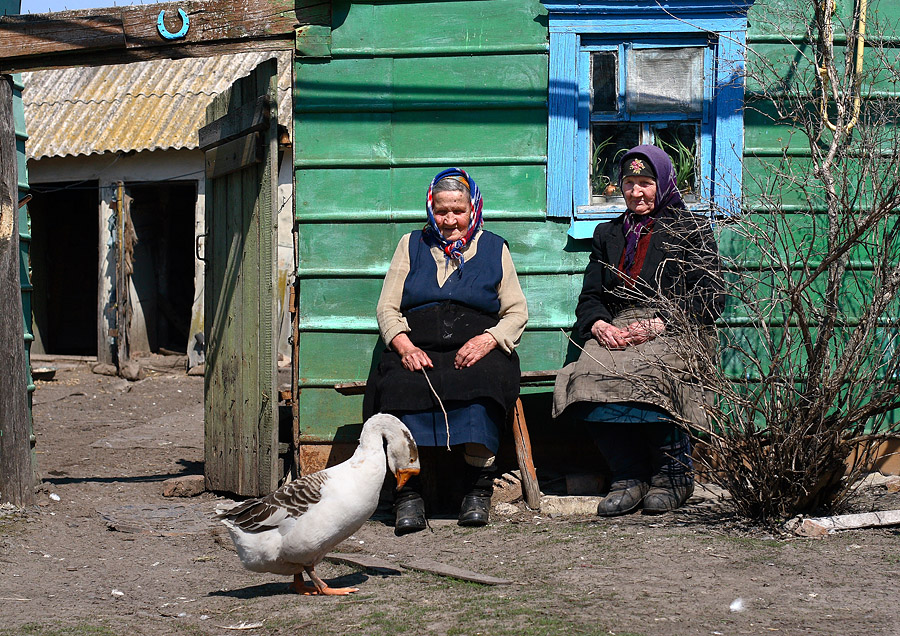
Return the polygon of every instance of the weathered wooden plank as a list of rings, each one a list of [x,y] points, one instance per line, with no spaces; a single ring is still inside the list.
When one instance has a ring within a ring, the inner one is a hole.
[[[206,176],[210,179],[225,176],[261,162],[264,157],[264,150],[259,132],[255,132],[219,146],[217,146],[206,152],[205,159]]]
[[[841,515],[826,517],[804,519],[795,532],[800,535],[809,537],[824,536],[835,531],[873,527],[900,525],[900,509],[874,512]]]
[[[3,371],[0,375],[0,501],[20,506],[30,505],[34,500],[34,481],[26,393],[26,375],[22,304],[19,271],[18,191],[15,129],[12,106],[13,89],[10,77],[0,77],[0,367]]]
[[[263,431],[266,427],[266,413],[261,407],[259,344],[262,339],[260,319],[260,283],[262,276],[260,257],[260,214],[262,205],[259,198],[265,194],[263,169],[261,165],[249,166],[240,173],[240,198],[235,198],[233,204],[241,209],[243,247],[240,268],[241,303],[233,308],[235,312],[241,314],[241,330],[234,335],[239,352],[255,351],[257,355],[242,355],[240,379],[242,398],[241,442],[248,451],[244,455],[245,462],[241,477],[243,492],[257,492],[262,495],[267,489],[267,469],[271,456],[271,447],[264,443]],[[242,107],[253,102],[257,94],[254,80],[257,70],[253,75],[243,78],[236,83],[234,90],[240,94],[239,102]]]
[[[512,583],[512,581],[479,573],[448,565],[429,559],[416,559],[418,560],[408,561],[401,564],[404,568],[422,571],[458,579],[468,581],[489,585],[507,585]]]
[[[0,72],[5,74],[76,66],[93,67],[165,59],[176,59],[188,57],[208,57],[238,53],[287,50],[293,50],[293,37],[286,35],[282,37],[260,40],[248,40],[195,44],[173,44],[141,49],[115,49],[79,51],[30,57],[10,58],[0,58]]]
[[[278,48],[292,48],[295,28],[307,24],[330,25],[330,3],[322,0],[189,0],[185,2],[155,4],[32,15],[3,16],[0,22],[0,73],[72,65],[108,64],[165,57],[211,54],[189,47],[213,45],[239,40],[243,51],[247,50],[247,43],[277,39],[283,42]],[[179,8],[187,14],[189,22],[187,34],[176,40],[167,40],[156,30],[159,12],[165,10],[164,25],[173,34],[180,29]],[[97,58],[97,51],[120,51],[122,57],[116,58],[110,53]],[[159,53],[139,54],[148,50],[158,49]]]
[[[401,572],[398,566],[388,561],[375,557],[368,556],[360,554],[334,553],[329,553],[323,559],[332,563],[347,564],[360,567],[374,572],[380,574],[400,574]]]
[[[529,434],[526,423],[523,405],[521,399],[517,399],[516,403],[509,416],[511,425],[518,464],[522,478],[523,495],[527,506],[533,510],[539,510],[541,494],[533,460]]]
[[[123,22],[119,13],[120,9],[115,9],[104,15],[74,16],[63,19],[44,19],[40,16],[25,15],[0,18],[0,57],[17,57],[91,49],[126,48],[126,41]]]
[[[253,132],[262,130],[268,127],[272,113],[273,101],[268,95],[263,95],[253,102],[249,103],[219,119],[201,128],[198,133],[199,147],[203,152]]]

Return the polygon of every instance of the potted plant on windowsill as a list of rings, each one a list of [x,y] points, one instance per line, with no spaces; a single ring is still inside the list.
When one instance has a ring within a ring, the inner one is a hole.
[[[696,162],[693,149],[685,144],[675,136],[672,145],[659,140],[659,144],[669,155],[675,171],[676,184],[685,202],[695,202],[697,198],[693,188]]]

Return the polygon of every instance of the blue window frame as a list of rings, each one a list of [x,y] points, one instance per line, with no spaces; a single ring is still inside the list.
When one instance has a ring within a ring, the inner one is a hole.
[[[616,0],[570,1],[544,0],[551,21],[548,174],[548,216],[570,218],[570,235],[576,238],[590,237],[596,224],[624,212],[624,201],[616,190],[618,155],[637,143],[653,143],[665,149],[673,158],[689,208],[723,215],[735,211],[740,192],[743,139],[743,74],[746,12],[753,0],[669,0],[664,7],[654,0],[639,0],[625,4]]]

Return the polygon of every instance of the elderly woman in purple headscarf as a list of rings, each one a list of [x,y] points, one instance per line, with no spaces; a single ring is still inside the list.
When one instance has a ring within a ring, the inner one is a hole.
[[[426,200],[427,222],[423,229],[402,236],[394,253],[375,312],[383,341],[387,344],[377,368],[370,374],[364,404],[364,417],[377,412],[393,413],[407,425],[419,447],[457,447],[463,459],[455,476],[442,476],[442,485],[455,478],[462,480],[465,495],[460,506],[459,525],[480,526],[487,524],[493,484],[494,456],[498,449],[500,428],[518,395],[520,371],[515,349],[528,319],[527,305],[505,240],[482,228],[482,196],[473,179],[463,170],[452,168],[438,173],[429,187]],[[418,477],[412,479],[398,492],[395,502],[395,533],[400,535],[426,528],[425,506]],[[434,454],[422,456],[422,479],[434,470]]]
[[[576,311],[575,332],[587,342],[579,359],[563,368],[555,381],[553,417],[565,412],[586,423],[611,471],[610,491],[597,506],[600,517],[626,514],[642,508],[645,514],[659,514],[681,507],[693,492],[690,438],[683,427],[705,423],[704,392],[686,368],[686,347],[701,347],[714,352],[713,324],[725,305],[717,247],[707,217],[687,212],[676,184],[672,162],[664,151],[654,145],[640,145],[628,151],[620,161],[620,183],[627,209],[622,216],[597,226],[593,236],[592,249]]]

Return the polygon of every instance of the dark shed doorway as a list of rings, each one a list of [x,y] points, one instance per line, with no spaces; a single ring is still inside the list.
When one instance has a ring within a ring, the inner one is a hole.
[[[32,270],[34,331],[36,338],[33,353],[97,356],[98,320],[98,237],[99,183],[95,181],[33,184],[32,190],[33,197],[29,204],[32,237],[30,260]]]
[[[133,287],[131,327],[129,331],[129,341],[132,355],[141,352],[185,354],[189,337],[192,304],[194,293],[194,231],[197,190],[195,182],[156,182],[143,184],[128,183],[125,188],[132,199],[130,209],[137,240],[134,250],[133,272],[131,278]]]

